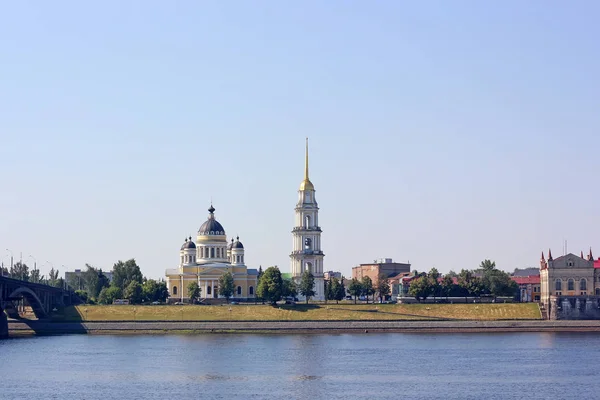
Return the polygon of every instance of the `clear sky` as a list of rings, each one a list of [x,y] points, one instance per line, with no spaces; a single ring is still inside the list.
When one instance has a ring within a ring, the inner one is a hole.
[[[145,276],[163,278],[165,269],[176,267],[183,238],[194,235],[207,216],[211,198],[228,237],[240,234],[249,267],[277,265],[287,273],[297,191],[303,175],[304,137],[310,137],[311,178],[317,190],[326,270],[338,270],[349,276],[352,266],[382,257],[411,262],[416,270],[476,268],[483,258],[491,258],[504,270],[537,265],[541,251],[552,247],[554,256],[562,254],[563,239],[575,254],[592,246],[600,257],[599,171],[600,127],[600,2],[592,1],[267,1],[22,1],[4,2],[0,11],[0,254],[33,255],[45,275],[51,264],[62,272],[89,264],[109,270],[118,259],[136,258]]]

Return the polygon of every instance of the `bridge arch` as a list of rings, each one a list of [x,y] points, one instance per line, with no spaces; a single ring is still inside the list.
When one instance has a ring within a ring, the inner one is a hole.
[[[41,300],[34,291],[27,287],[21,286],[12,292],[8,297],[10,299],[16,299],[22,297],[26,298],[33,311],[37,318],[46,317],[47,313]]]

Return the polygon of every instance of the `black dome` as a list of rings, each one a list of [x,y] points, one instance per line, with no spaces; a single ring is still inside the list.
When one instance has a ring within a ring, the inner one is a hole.
[[[198,235],[226,235],[223,226],[215,219],[214,214],[215,209],[212,205],[209,209],[210,214],[208,220],[202,224],[198,231]]]
[[[195,249],[196,247],[196,246],[192,240],[191,241],[191,237],[190,240],[186,239],[186,240],[183,245],[182,244],[181,250],[190,249]]]
[[[239,241],[239,237],[237,237],[237,241],[232,244],[232,248],[237,249],[244,249],[244,248],[243,244]]]

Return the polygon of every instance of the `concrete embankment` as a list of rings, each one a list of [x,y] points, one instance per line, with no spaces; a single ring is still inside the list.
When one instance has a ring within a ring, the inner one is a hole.
[[[433,321],[391,321],[386,321],[183,321],[179,322],[149,321],[74,322],[14,321],[9,321],[9,336],[16,336],[34,334],[41,335],[64,334],[147,334],[190,333],[357,333],[398,332],[414,333],[477,332],[561,332],[600,331],[600,321]]]

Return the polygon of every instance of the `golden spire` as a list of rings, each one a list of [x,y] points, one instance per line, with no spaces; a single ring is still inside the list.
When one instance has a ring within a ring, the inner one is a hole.
[[[306,142],[305,157],[305,174],[304,178],[305,180],[309,180],[309,176],[308,157],[308,138],[306,138]]]
[[[304,190],[310,190],[314,191],[314,187],[312,183],[309,178],[308,154],[308,138],[306,138],[305,160],[305,170],[304,179],[301,184],[299,190],[303,191]]]

